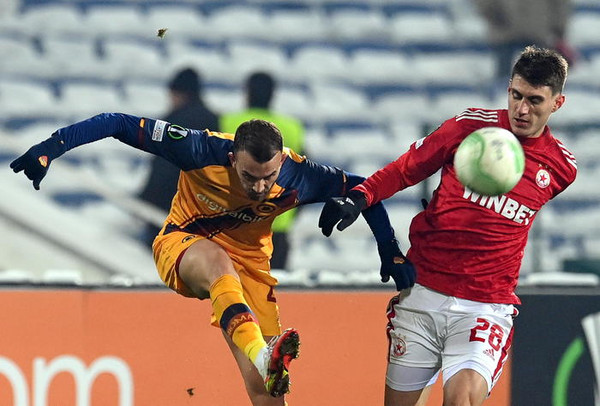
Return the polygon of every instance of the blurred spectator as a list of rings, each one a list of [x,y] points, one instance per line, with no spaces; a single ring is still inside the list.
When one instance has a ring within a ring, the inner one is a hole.
[[[206,107],[202,99],[202,84],[200,76],[194,69],[186,68],[176,73],[168,84],[170,100],[170,110],[164,118],[167,122],[189,128],[202,130],[207,128],[213,131],[218,131],[218,117]],[[140,198],[167,212],[170,208],[172,199],[175,194],[179,177],[179,169],[161,157],[156,156],[152,158],[150,173],[146,184],[140,194]],[[150,247],[160,228],[152,224],[147,224],[142,238]]]
[[[242,122],[252,119],[261,119],[272,122],[280,129],[285,145],[298,154],[304,154],[304,126],[300,121],[292,117],[273,112],[270,108],[271,103],[276,87],[276,80],[266,72],[255,72],[248,77],[245,83],[247,109],[239,112],[224,114],[220,117],[220,128],[222,132],[233,133]],[[286,269],[289,250],[288,233],[292,227],[296,214],[297,208],[286,212],[277,217],[272,225],[274,250],[270,266],[275,269]]]
[[[566,31],[571,13],[571,0],[501,0],[473,0],[478,12],[487,20],[489,40],[496,54],[496,77],[502,81],[511,76],[511,70],[516,56],[526,45],[535,45],[546,48],[552,48],[561,53],[572,68],[577,58],[577,51],[566,41]]]

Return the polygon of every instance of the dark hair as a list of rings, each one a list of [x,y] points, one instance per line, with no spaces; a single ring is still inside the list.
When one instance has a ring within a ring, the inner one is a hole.
[[[283,141],[282,136],[278,128],[273,123],[263,120],[257,119],[253,119],[244,122],[238,126],[235,135],[233,146],[233,152],[244,151],[248,152],[257,162],[262,163],[267,162],[273,158],[277,152],[281,152],[283,148]]]
[[[176,73],[170,81],[168,86],[170,90],[179,92],[187,94],[193,97],[198,97],[201,91],[201,79],[198,73],[194,69],[190,68],[186,68]]]
[[[567,77],[568,67],[568,63],[564,57],[556,51],[544,48],[539,48],[535,46],[527,46],[521,54],[515,64],[512,70],[511,78],[517,75],[522,77],[533,86],[549,86],[552,90],[552,94],[557,94],[562,92]]]
[[[248,77],[246,84],[248,95],[248,103],[249,107],[265,108],[265,109],[269,107],[275,88],[275,81],[271,75],[263,72],[256,72]]]

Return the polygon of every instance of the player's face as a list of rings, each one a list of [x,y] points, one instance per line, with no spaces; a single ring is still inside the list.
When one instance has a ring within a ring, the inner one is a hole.
[[[561,93],[552,96],[552,89],[548,86],[534,87],[519,75],[515,75],[512,79],[508,89],[508,111],[511,128],[513,133],[518,136],[534,138],[540,136],[551,114],[560,108],[564,102],[565,98]]]
[[[239,177],[242,186],[250,199],[257,201],[261,201],[265,200],[279,175],[284,158],[284,156],[281,152],[277,152],[272,159],[264,163],[258,163],[247,151],[239,151],[235,155],[230,153],[230,158],[232,165]]]

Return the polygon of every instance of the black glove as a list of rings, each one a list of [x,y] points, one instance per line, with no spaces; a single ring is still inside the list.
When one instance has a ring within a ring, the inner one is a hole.
[[[396,289],[399,291],[413,286],[416,279],[416,270],[414,266],[403,254],[400,249],[398,241],[395,238],[390,241],[377,244],[381,263],[380,273],[382,282],[388,282],[391,276],[396,285]]]
[[[38,191],[41,180],[45,177],[52,160],[62,155],[65,151],[65,147],[58,137],[54,136],[38,144],[33,146],[25,153],[13,161],[10,166],[16,174],[23,170],[25,175],[33,182],[33,187]]]
[[[334,226],[337,224],[337,229],[341,231],[348,227],[357,219],[361,212],[366,206],[366,198],[364,194],[356,190],[352,190],[344,197],[338,197],[327,200],[321,212],[318,225],[321,229],[323,234],[328,237],[331,235]]]

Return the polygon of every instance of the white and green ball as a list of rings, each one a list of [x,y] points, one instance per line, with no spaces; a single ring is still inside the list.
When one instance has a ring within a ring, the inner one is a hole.
[[[486,127],[477,130],[466,137],[459,146],[454,157],[454,167],[459,181],[469,189],[479,194],[489,196],[496,196],[509,192],[519,181],[523,175],[525,164],[525,156],[519,140],[509,131],[503,128],[495,127]]]

